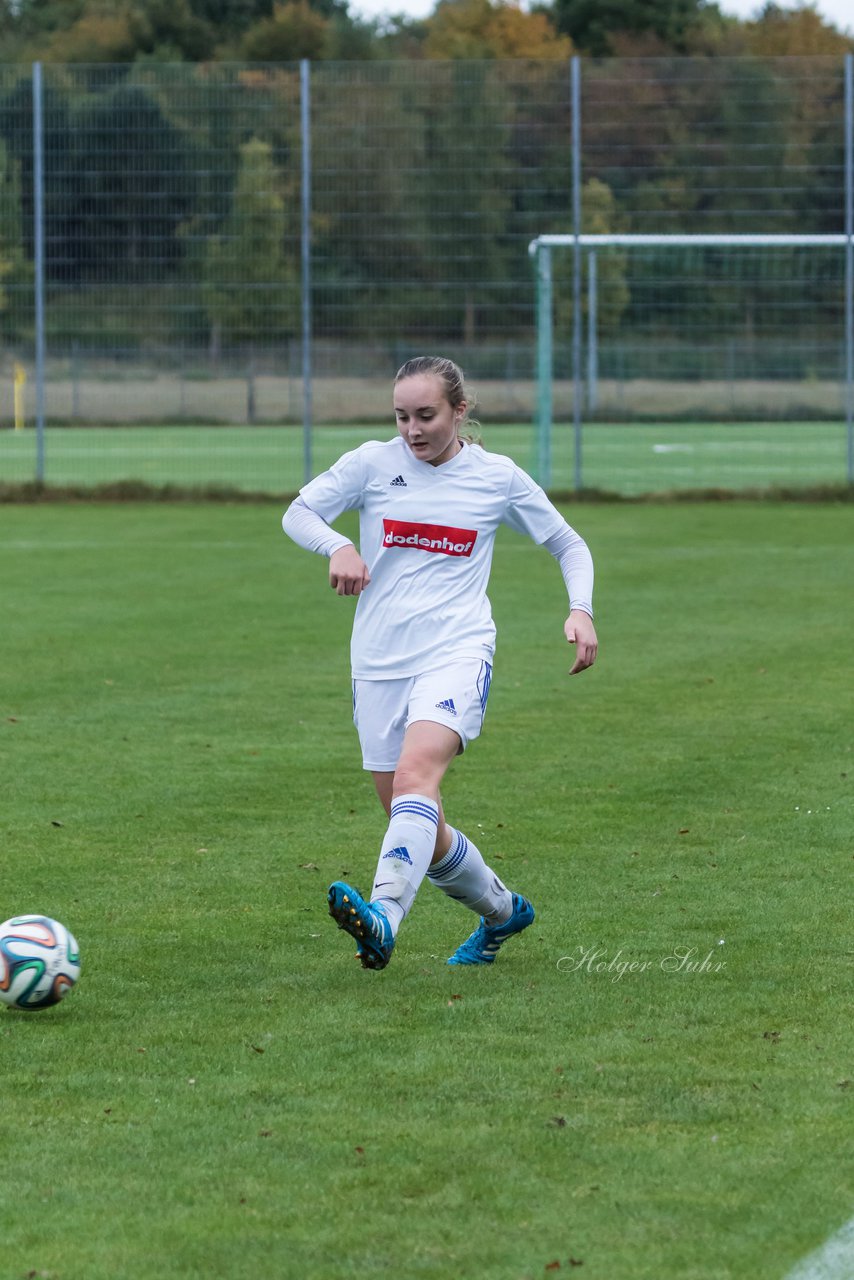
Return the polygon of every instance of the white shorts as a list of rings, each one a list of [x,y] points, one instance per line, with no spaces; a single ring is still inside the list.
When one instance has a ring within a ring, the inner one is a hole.
[[[401,753],[405,731],[412,722],[426,720],[444,725],[457,732],[461,742],[461,751],[480,734],[486,709],[492,673],[492,664],[480,659],[464,659],[423,675],[391,680],[353,680],[354,721],[359,735],[365,770],[381,772],[394,772]]]

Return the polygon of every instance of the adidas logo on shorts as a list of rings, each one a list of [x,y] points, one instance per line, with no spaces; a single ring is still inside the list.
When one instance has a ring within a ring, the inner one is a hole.
[[[390,487],[408,487],[406,482],[402,475],[399,475],[390,482]]]
[[[448,699],[443,700],[435,704],[438,709],[444,710],[455,716],[458,714],[452,697]]]

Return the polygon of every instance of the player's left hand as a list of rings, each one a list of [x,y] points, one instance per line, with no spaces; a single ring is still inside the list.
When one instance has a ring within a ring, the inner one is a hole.
[[[580,672],[593,665],[598,651],[598,642],[592,618],[584,610],[571,610],[564,627],[567,642],[577,645],[575,662],[568,674],[572,675]]]

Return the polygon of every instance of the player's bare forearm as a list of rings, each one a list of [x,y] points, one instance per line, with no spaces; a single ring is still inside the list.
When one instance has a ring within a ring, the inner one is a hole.
[[[590,667],[596,659],[598,648],[598,642],[592,618],[582,610],[575,609],[571,611],[565,623],[564,628],[567,641],[576,646],[575,660],[569,674],[574,675]]]
[[[371,581],[367,566],[354,545],[350,544],[335,551],[329,559],[329,576],[330,586],[341,596],[359,595]]]

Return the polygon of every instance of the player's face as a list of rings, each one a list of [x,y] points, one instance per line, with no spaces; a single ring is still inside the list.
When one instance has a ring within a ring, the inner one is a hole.
[[[394,409],[398,431],[416,458],[435,466],[442,464],[455,455],[462,446],[457,436],[458,427],[465,413],[465,402],[455,408],[447,400],[441,379],[432,374],[422,374],[403,379],[394,388]]]

